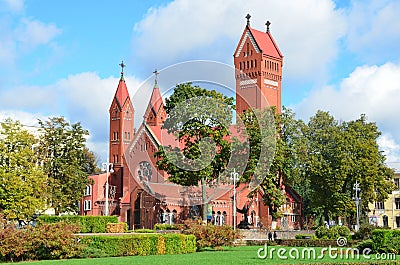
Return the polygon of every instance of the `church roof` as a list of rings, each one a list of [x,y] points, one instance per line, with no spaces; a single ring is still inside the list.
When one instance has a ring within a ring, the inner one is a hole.
[[[125,102],[129,97],[129,93],[124,79],[122,75],[121,77],[114,97],[116,98],[119,105],[122,108],[125,103]]]
[[[262,52],[268,55],[278,58],[283,58],[283,56],[280,51],[273,38],[269,31],[268,32],[264,32],[254,29],[249,26],[247,26],[248,30],[250,31],[256,42],[256,43]]]
[[[156,115],[163,104],[163,101],[157,82],[154,87],[145,113],[144,116],[145,120],[149,115],[151,110],[152,111],[153,111]]]

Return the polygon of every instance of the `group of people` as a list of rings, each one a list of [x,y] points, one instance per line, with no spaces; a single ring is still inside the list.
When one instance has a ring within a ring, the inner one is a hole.
[[[268,240],[272,241],[270,240],[276,240],[277,238],[277,234],[275,230],[272,234],[271,230],[268,234]]]

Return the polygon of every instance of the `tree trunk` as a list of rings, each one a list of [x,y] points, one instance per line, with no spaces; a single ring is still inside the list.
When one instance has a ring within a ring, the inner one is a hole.
[[[207,224],[207,217],[208,207],[207,200],[205,179],[203,178],[201,179],[202,195],[202,220],[204,224]]]

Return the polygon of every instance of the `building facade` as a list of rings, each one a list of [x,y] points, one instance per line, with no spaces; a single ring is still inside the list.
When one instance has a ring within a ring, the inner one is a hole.
[[[201,193],[198,187],[183,187],[168,182],[168,174],[157,169],[154,154],[160,147],[169,145],[179,147],[180,143],[162,127],[167,115],[156,77],[153,89],[141,124],[138,128],[134,128],[135,111],[125,82],[122,63],[121,77],[109,110],[110,117],[109,162],[113,164],[112,170],[108,173],[91,176],[95,183],[87,188],[81,203],[80,215],[103,215],[106,207],[106,187],[108,182],[108,211],[110,215],[117,215],[122,222],[127,222],[130,228],[152,228],[157,223],[173,224],[201,216]],[[272,105],[281,111],[281,86],[283,58],[270,32],[268,22],[266,33],[250,28],[250,16],[248,15],[246,25],[234,54],[236,86],[236,102],[237,112],[241,113],[249,107],[262,108]],[[247,198],[250,190],[245,182],[234,188],[231,182],[216,190],[211,190],[212,196],[208,204],[207,215],[208,222],[218,225],[240,223],[245,220],[250,226],[257,227],[262,226],[267,227],[271,225],[271,218],[268,207],[263,204],[261,191],[257,193],[251,198]],[[281,209],[284,215],[278,224],[286,229],[295,229],[302,227],[302,198],[291,187],[281,184],[282,192],[286,194],[287,202]],[[235,216],[234,203],[239,213]]]
[[[374,202],[373,204],[369,204],[369,209],[373,209],[368,216],[369,218],[369,223],[381,227],[388,227],[396,229],[400,229],[400,170],[395,168],[394,180],[393,178],[396,189],[389,196],[387,200],[378,202]]]

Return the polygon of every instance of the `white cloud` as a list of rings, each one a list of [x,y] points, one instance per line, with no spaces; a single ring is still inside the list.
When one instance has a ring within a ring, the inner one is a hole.
[[[400,112],[400,78],[400,65],[389,63],[379,66],[362,66],[357,68],[351,73],[349,77],[343,80],[338,88],[329,86],[314,91],[294,108],[300,117],[305,118],[309,117],[315,114],[318,109],[329,111],[334,115],[336,119],[351,120],[358,118],[362,114],[366,114],[369,120],[376,122],[383,135],[392,135],[393,145],[398,147],[400,142],[400,124],[398,121],[398,116]],[[395,152],[391,151],[392,154],[399,155],[399,151]],[[381,143],[388,142],[386,137]],[[400,155],[396,158],[390,158],[400,160]]]
[[[22,18],[20,26],[16,30],[16,36],[19,42],[24,45],[31,47],[35,47],[39,45],[43,45],[47,44],[60,34],[61,34],[61,30],[53,23],[49,23],[47,24],[37,20],[33,20],[28,18]]]
[[[353,52],[357,54],[365,61],[387,60],[389,55],[398,54],[400,51],[400,46],[397,44],[400,43],[400,21],[397,16],[400,12],[400,1],[384,0],[357,0],[352,2],[352,6],[348,9],[348,32],[346,37],[348,48]]]
[[[267,1],[251,0],[246,2],[217,0],[209,1],[196,1],[176,0],[167,5],[156,8],[151,8],[143,20],[136,24],[134,28],[136,35],[133,40],[132,48],[137,56],[153,64],[155,60],[162,65],[171,64],[179,60],[196,59],[206,59],[221,60],[227,63],[232,63],[232,55],[245,25],[245,16],[248,12],[252,15],[251,26],[261,31],[265,29],[264,23],[267,19],[272,21],[271,31],[285,58],[285,74],[290,77],[312,79],[319,78],[324,73],[327,64],[336,58],[337,52],[337,41],[342,36],[344,29],[343,17],[341,11],[336,9],[332,1],[328,0],[316,0],[294,1],[287,0],[277,1]]]
[[[9,11],[14,12],[19,12],[23,11],[24,7],[24,0],[4,0],[5,4],[6,4]]]
[[[55,41],[56,37],[60,35],[63,31],[53,23],[45,23],[39,20],[27,17],[18,13],[0,16],[0,69],[10,75],[20,75],[20,70],[15,67],[21,61],[30,55],[39,48],[45,48],[48,57],[49,51],[53,51],[49,54],[53,55],[60,51]],[[12,3],[16,11],[19,8],[23,9],[23,2],[21,2],[22,7],[19,7],[19,1],[7,1]],[[44,60],[43,55],[35,55],[40,56],[41,64],[45,64],[47,62]],[[0,9],[2,4],[5,4],[0,2]]]
[[[396,142],[393,138],[391,134],[384,134],[378,139],[378,143],[380,147],[384,152],[389,163],[398,162],[400,162],[399,157],[400,159],[400,144]]]
[[[0,97],[2,101],[0,112],[0,120],[10,117],[15,120],[20,120],[23,124],[32,125],[37,124],[37,118],[45,120],[47,117],[65,115],[66,118],[73,123],[80,122],[84,127],[90,131],[91,135],[88,139],[88,145],[104,160],[107,154],[103,145],[108,143],[109,114],[108,111],[118,85],[119,78],[113,77],[101,78],[95,73],[87,72],[68,76],[68,77],[46,86],[25,86],[15,87],[6,91],[0,91]],[[126,82],[131,98],[135,96],[136,89],[139,89],[141,82],[132,76],[125,76]],[[133,105],[137,110],[135,117],[138,122],[142,122],[142,117],[148,98],[144,100],[136,100]]]
[[[14,109],[37,112],[45,111],[48,112],[53,112],[58,105],[58,100],[59,96],[52,86],[19,86],[9,89],[4,89],[0,90],[0,96],[2,100],[2,108],[9,109]]]

